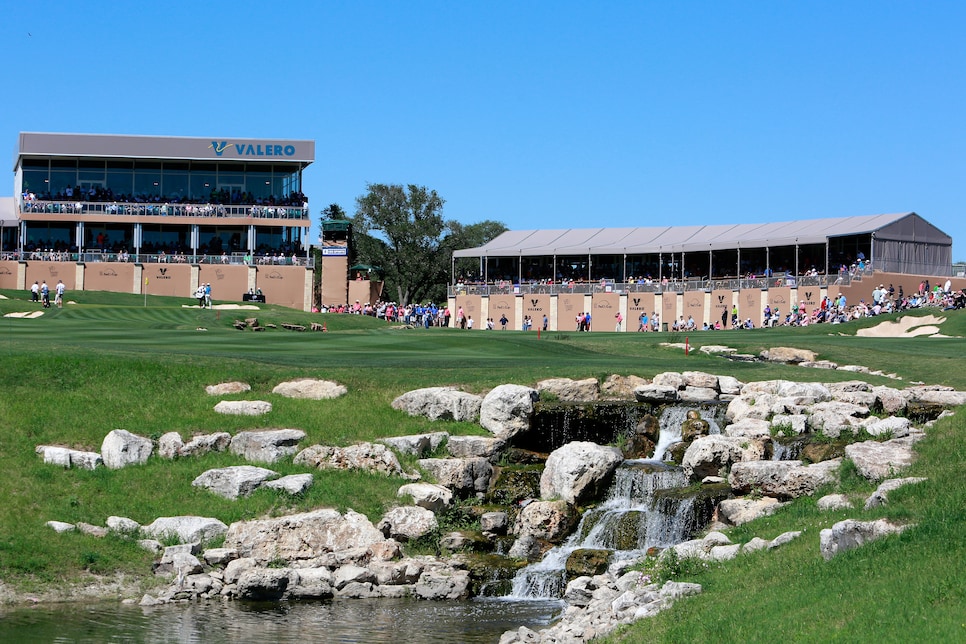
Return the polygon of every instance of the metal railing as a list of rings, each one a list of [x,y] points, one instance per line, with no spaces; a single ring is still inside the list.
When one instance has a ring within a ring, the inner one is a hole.
[[[86,263],[108,262],[131,263],[196,264],[219,265],[288,266],[294,266],[314,268],[315,264],[314,258],[302,256],[263,255],[238,253],[226,254],[150,253],[137,253],[89,250],[83,252],[51,251],[26,251],[22,254],[17,251],[2,252],[1,260],[44,261]]]
[[[556,295],[567,294],[626,293],[678,293],[702,291],[755,289],[766,290],[770,288],[815,286],[824,287],[835,285],[848,286],[851,282],[852,276],[848,273],[830,275],[776,276],[765,278],[726,278],[712,279],[692,278],[684,280],[666,280],[648,283],[623,283],[606,280],[598,282],[568,282],[554,283],[526,282],[515,284],[503,281],[490,283],[459,283],[448,286],[448,296],[453,297],[459,295],[524,295],[547,294]]]
[[[19,203],[20,212],[26,214],[115,215],[164,216],[181,217],[222,217],[268,219],[305,220],[309,219],[309,209],[305,207],[245,204],[243,205],[207,204],[157,203],[99,202],[73,201],[34,201]]]

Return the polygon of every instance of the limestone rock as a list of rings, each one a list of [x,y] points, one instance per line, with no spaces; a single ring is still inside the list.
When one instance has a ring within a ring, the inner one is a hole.
[[[718,475],[721,471],[730,467],[734,464],[747,458],[746,452],[743,445],[748,443],[747,439],[726,436],[717,434],[700,437],[693,441],[686,451],[682,460],[682,465],[687,476],[692,479],[701,479],[707,476]]]
[[[834,524],[831,529],[823,529],[820,533],[820,550],[823,557],[827,562],[836,555],[887,535],[899,533],[909,527],[892,524],[886,519],[864,522],[848,519]]]
[[[331,585],[332,575],[328,568],[324,567],[298,568],[298,578],[297,583],[293,585],[291,581],[287,590],[289,596],[298,599],[327,599],[333,597],[333,590]]]
[[[774,497],[764,497],[759,499],[727,499],[720,502],[719,507],[719,512],[722,518],[732,525],[738,526],[771,514],[788,503],[781,503]]]
[[[355,583],[365,584],[375,582],[375,575],[367,568],[353,564],[346,564],[336,569],[332,574],[332,586],[337,590],[341,590],[350,584]]]
[[[150,524],[142,528],[143,533],[149,537],[161,539],[177,537],[180,543],[203,542],[211,540],[224,535],[228,529],[227,525],[217,519],[195,516],[178,516],[174,517],[160,517]]]
[[[397,492],[398,497],[410,496],[416,506],[424,508],[433,512],[437,512],[448,506],[452,502],[453,493],[447,488],[439,485],[428,483],[412,483],[401,486]]]
[[[360,443],[341,448],[333,446],[313,445],[299,452],[294,459],[294,463],[322,469],[351,470],[361,470],[380,473],[389,476],[403,476],[404,473],[397,457],[386,445],[378,443]]]
[[[746,493],[757,490],[762,493],[783,498],[794,498],[813,494],[817,488],[823,485],[836,483],[840,461],[837,459],[805,466],[801,461],[756,461],[736,463],[732,468],[729,477],[729,483],[735,492]]]
[[[530,426],[530,417],[533,411],[535,401],[539,400],[539,392],[533,388],[510,384],[494,387],[483,399],[480,411],[480,424],[498,438],[508,439],[517,434],[528,430]]]
[[[717,391],[719,390],[718,376],[698,371],[684,371],[681,375],[686,387],[695,387],[709,389]]]
[[[561,402],[585,402],[599,400],[600,386],[596,378],[589,378],[581,380],[575,380],[567,378],[553,378],[537,382],[536,389],[542,395],[546,392],[554,396]]]
[[[223,566],[238,558],[238,554],[236,550],[229,548],[209,548],[204,551],[202,556],[205,562],[211,566]]]
[[[638,386],[634,390],[635,397],[638,402],[657,403],[675,402],[679,400],[678,389],[675,387],[656,384],[653,381],[651,384]]]
[[[232,436],[227,432],[217,432],[212,434],[198,435],[193,437],[181,447],[180,456],[199,456],[211,452],[223,452],[228,449],[232,440]]]
[[[663,372],[656,375],[652,380],[652,384],[663,387],[670,387],[676,390],[683,389],[686,385],[684,377],[679,372]]]
[[[240,599],[268,601],[274,601],[280,599],[288,587],[290,571],[286,569],[264,568],[252,568],[242,573],[238,579],[236,593]]]
[[[902,439],[894,439],[886,442],[866,441],[845,446],[846,457],[852,461],[861,475],[870,480],[881,480],[893,475],[911,465],[915,459],[915,454],[910,444]]]
[[[141,529],[140,524],[129,518],[117,516],[109,516],[106,521],[106,525],[108,529],[116,533],[128,535],[133,535],[138,533]]]
[[[419,466],[425,469],[436,479],[437,483],[451,489],[456,495],[464,497],[487,492],[494,468],[486,458],[477,458],[455,459],[419,459]]]
[[[717,375],[718,387],[722,395],[726,395],[737,396],[741,394],[744,384],[736,378],[731,376]]]
[[[447,432],[435,432],[431,433],[407,436],[391,437],[379,439],[376,441],[390,447],[400,453],[412,455],[419,457],[425,457],[429,454],[437,449],[449,436]]]
[[[49,527],[58,533],[61,533],[73,531],[77,528],[74,524],[60,521],[56,521],[52,520],[46,522],[46,526]]]
[[[272,404],[266,401],[256,401],[221,401],[215,405],[214,410],[217,413],[231,415],[238,415],[257,416],[269,413],[272,409]]]
[[[695,387],[689,385],[678,392],[679,398],[682,402],[703,402],[716,400],[718,396],[717,390],[712,388]]]
[[[311,487],[314,481],[313,475],[308,473],[283,476],[277,479],[262,483],[261,487],[278,490],[291,495],[298,495],[303,493]]]
[[[808,410],[808,424],[815,431],[819,431],[826,436],[833,438],[838,438],[843,430],[852,431],[861,426],[862,421],[869,413],[869,408],[844,402],[830,401],[812,405]]]
[[[749,417],[744,417],[726,426],[723,433],[726,436],[736,438],[746,438],[762,439],[769,438],[771,434],[771,427],[768,421]]]
[[[241,496],[250,496],[265,480],[279,476],[276,472],[263,468],[244,465],[207,470],[192,481],[192,486],[204,488],[222,497],[233,500]]]
[[[423,416],[431,420],[476,421],[479,417],[483,398],[477,395],[460,391],[454,387],[430,387],[407,392],[393,400],[392,405],[394,409],[404,411],[411,416]]]
[[[649,383],[646,379],[633,375],[623,376],[614,374],[607,377],[600,388],[601,398],[612,400],[633,400],[636,387]]]
[[[254,569],[257,565],[256,559],[243,557],[241,558],[236,558],[228,562],[223,573],[224,582],[227,584],[235,584],[244,572]]]
[[[893,416],[881,419],[870,418],[871,422],[865,424],[866,431],[872,436],[876,436],[888,435],[892,438],[899,438],[909,435],[911,428],[911,421],[907,418]]]
[[[214,396],[218,396],[243,393],[251,390],[251,386],[247,383],[236,381],[227,382],[206,386],[205,390],[208,395]]]
[[[866,501],[864,507],[866,510],[882,506],[888,504],[888,494],[892,491],[906,485],[919,483],[927,480],[922,477],[906,477],[908,478],[890,479],[882,482],[875,491]]]
[[[807,361],[812,362],[816,361],[817,354],[813,351],[788,347],[774,347],[770,349],[763,351],[760,356],[764,360],[768,361],[794,364]]]
[[[413,590],[415,595],[422,599],[437,600],[451,600],[464,599],[469,595],[470,583],[469,572],[465,570],[445,569],[439,568],[423,572]]]
[[[307,379],[298,379],[281,383],[275,387],[271,393],[291,398],[318,400],[331,399],[341,397],[347,393],[347,387],[331,381],[305,378]]]
[[[179,433],[174,431],[163,434],[158,441],[158,454],[161,458],[172,459],[180,456],[184,443]]]
[[[569,532],[573,526],[576,518],[573,507],[563,500],[556,501],[535,501],[528,504],[522,509],[517,518],[513,532],[520,537],[528,536],[553,542],[562,540]]]
[[[486,535],[501,535],[506,534],[509,526],[508,521],[508,514],[503,511],[492,511],[483,513],[480,518],[480,523],[481,531]]]
[[[309,512],[283,516],[278,518],[235,522],[227,530],[224,547],[235,548],[242,557],[252,557],[261,565],[280,558],[289,562],[314,558],[330,552],[338,552],[358,548],[367,548],[384,540],[384,536],[365,516],[349,510],[343,515],[332,509],[320,509]]]
[[[135,435],[126,430],[118,429],[110,431],[102,442],[101,451],[101,456],[106,466],[111,469],[118,469],[129,465],[146,463],[153,450],[153,444],[150,439]]]
[[[876,386],[871,389],[876,398],[876,406],[882,409],[882,411],[888,414],[897,414],[902,412],[906,409],[907,403],[907,398],[898,390],[894,388],[883,386]]]
[[[403,542],[416,539],[438,529],[439,525],[434,513],[426,508],[415,506],[402,506],[393,508],[386,513],[376,527],[387,537]]]
[[[549,454],[540,483],[540,492],[543,499],[559,498],[569,503],[576,503],[582,500],[595,497],[602,493],[612,473],[623,460],[623,455],[618,448],[601,446],[591,442],[577,441],[566,444]]]
[[[238,433],[231,439],[230,452],[243,456],[249,462],[274,463],[286,456],[295,454],[298,450],[297,444],[305,437],[305,432],[297,429],[278,429],[274,430],[244,431]]]
[[[495,462],[499,457],[506,444],[504,440],[492,437],[472,436],[450,436],[446,446],[450,455],[457,458],[485,457]]]
[[[41,445],[35,448],[35,452],[43,458],[44,463],[58,465],[67,468],[74,468],[90,470],[94,470],[98,466],[103,464],[103,459],[99,453],[71,449],[63,447]]]
[[[831,511],[843,509],[852,509],[853,505],[846,495],[842,494],[829,494],[818,499],[817,506],[819,510],[827,511]]]

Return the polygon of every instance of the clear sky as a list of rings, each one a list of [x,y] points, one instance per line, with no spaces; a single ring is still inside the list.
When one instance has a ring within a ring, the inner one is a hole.
[[[966,156],[966,2],[945,1],[549,2],[180,1],[74,2],[0,0],[0,137],[13,149],[18,131],[315,139],[316,157],[303,182],[313,210],[312,242],[317,241],[319,212],[333,202],[352,214],[368,183],[414,183],[434,189],[446,200],[443,216],[468,223],[494,218],[515,229],[759,222],[915,211],[954,238],[953,260],[966,260]]]

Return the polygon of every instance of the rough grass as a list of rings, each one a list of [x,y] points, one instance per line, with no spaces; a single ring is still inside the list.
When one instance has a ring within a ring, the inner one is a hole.
[[[418,386],[455,385],[476,393],[505,382],[531,384],[545,377],[603,378],[613,373],[650,376],[663,371],[701,370],[742,379],[862,380],[895,386],[905,384],[883,378],[778,365],[740,363],[659,346],[666,334],[560,333],[475,332],[440,329],[397,330],[367,317],[310,314],[271,306],[257,312],[186,309],[184,299],[139,296],[83,292],[70,295],[78,303],[47,311],[39,320],[0,318],[0,464],[5,502],[0,505],[0,580],[21,590],[84,580],[88,574],[147,574],[152,557],[123,539],[55,534],[43,525],[50,519],[103,524],[109,514],[124,515],[146,524],[158,516],[200,514],[230,521],[321,507],[352,508],[378,520],[403,480],[346,472],[316,472],[316,484],[299,499],[264,490],[233,503],[189,486],[192,479],[208,468],[241,463],[239,458],[224,454],[168,462],[153,457],[146,466],[114,471],[67,471],[42,464],[33,449],[42,443],[98,450],[105,434],[118,427],[151,437],[178,430],[186,440],[194,433],[291,426],[308,432],[306,443],[348,444],[361,440],[444,429],[453,433],[484,433],[476,424],[432,423],[390,409],[392,398]],[[739,532],[736,538],[773,537],[786,530],[806,528],[805,537],[782,549],[695,572],[708,592],[627,633],[628,641],[901,640],[915,633],[939,642],[963,636],[962,545],[966,495],[957,473],[966,456],[963,415],[942,422],[921,447],[923,457],[914,472],[931,477],[929,483],[895,493],[891,506],[877,514],[918,521],[919,528],[825,564],[818,555],[817,532],[846,514],[819,515],[809,499]],[[854,325],[689,334],[691,344],[726,344],[748,353],[779,345],[814,349],[823,358],[896,372],[903,378],[966,388],[961,338],[854,338]],[[268,400],[275,406],[270,416],[256,419],[215,414],[203,386],[229,380],[248,381],[254,391],[231,398]],[[295,377],[322,377],[345,383],[350,393],[337,401],[293,401],[270,393],[275,384]],[[232,320],[253,316],[263,324],[326,322],[329,333],[234,330]],[[33,310],[20,291],[3,291],[0,313]],[[943,333],[966,336],[966,314],[948,313]],[[271,466],[283,475],[305,470],[288,462]]]

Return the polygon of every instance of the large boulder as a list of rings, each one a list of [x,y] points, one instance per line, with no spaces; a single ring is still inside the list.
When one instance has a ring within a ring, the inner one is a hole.
[[[787,405],[810,405],[831,400],[832,396],[828,388],[823,384],[812,382],[801,382],[785,380],[771,380],[747,383],[742,389],[742,395],[757,393],[768,393],[785,400]]]
[[[457,458],[485,457],[495,462],[499,457],[506,444],[505,440],[493,437],[473,436],[449,436],[446,447],[450,455]]]
[[[641,385],[634,389],[635,398],[638,402],[655,403],[677,402],[679,400],[678,389],[672,386],[653,383]]]
[[[153,444],[150,439],[136,435],[124,429],[117,429],[108,433],[103,440],[101,448],[101,457],[106,467],[113,469],[118,469],[130,465],[145,464],[153,451]]]
[[[207,394],[213,396],[218,396],[243,393],[251,390],[251,386],[246,383],[238,381],[232,381],[206,386],[205,390]]]
[[[907,403],[907,399],[902,392],[895,388],[884,386],[876,386],[871,388],[871,392],[876,396],[875,406],[882,409],[882,411],[888,414],[897,414],[902,412],[906,409]]]
[[[685,451],[682,461],[682,465],[687,476],[692,479],[702,479],[707,476],[719,476],[723,470],[727,470],[735,463],[752,458],[747,448],[751,446],[752,442],[745,438],[725,436],[720,434],[713,434],[696,438]]]
[[[837,483],[838,469],[841,463],[838,459],[803,466],[802,461],[752,461],[733,464],[729,477],[729,483],[733,490],[740,493],[748,493],[754,490],[768,495],[786,499],[812,495],[820,486]]]
[[[210,434],[198,435],[193,437],[180,448],[180,456],[198,456],[212,452],[223,452],[228,449],[232,440],[232,436],[227,432],[218,432]]]
[[[259,567],[247,570],[241,574],[237,581],[236,593],[239,599],[269,601],[274,601],[280,599],[288,587],[291,573],[288,569],[266,568]]]
[[[298,450],[298,443],[305,438],[305,432],[297,429],[276,429],[272,430],[244,431],[238,433],[231,439],[230,448],[231,453],[240,455],[250,462],[274,463],[287,456],[295,454]]]
[[[788,503],[780,503],[777,498],[765,496],[759,499],[730,499],[722,500],[719,505],[719,513],[723,520],[732,525],[738,526],[771,514]]]
[[[562,402],[582,402],[598,400],[600,393],[600,385],[596,378],[589,378],[581,380],[575,380],[567,378],[554,378],[538,381],[536,388],[543,398],[544,392]]]
[[[439,485],[428,483],[412,483],[401,486],[397,492],[397,497],[403,497],[407,496],[411,497],[415,505],[424,508],[433,512],[437,512],[448,506],[452,502],[453,493],[447,488]]]
[[[634,399],[634,392],[637,387],[649,383],[646,379],[633,375],[623,376],[616,374],[607,377],[600,387],[600,394],[602,399],[630,400]]]
[[[900,533],[910,526],[900,526],[892,523],[885,519],[865,522],[848,519],[834,524],[831,529],[824,529],[820,531],[820,550],[823,557],[826,561],[841,553],[882,537],[892,534]]]
[[[192,481],[192,486],[204,488],[222,497],[233,500],[241,496],[249,497],[264,481],[279,476],[274,471],[259,467],[243,465],[207,470]]]
[[[814,362],[818,355],[813,351],[788,347],[774,347],[764,351],[760,355],[761,359],[768,361],[795,364],[803,362]]]
[[[534,408],[534,404],[539,398],[539,392],[534,388],[511,384],[505,384],[494,388],[483,399],[480,411],[480,424],[497,437],[505,439],[510,438],[518,433],[526,431],[530,428],[530,417]]]
[[[433,387],[409,391],[396,398],[391,404],[394,409],[404,411],[411,416],[423,416],[433,420],[476,421],[479,417],[482,400],[480,396],[460,391],[454,387]]]
[[[912,429],[911,421],[908,418],[893,416],[880,419],[871,416],[865,426],[865,428],[869,435],[876,437],[885,435],[890,438],[900,438],[909,435]]]
[[[179,433],[174,431],[163,434],[158,440],[158,455],[162,458],[169,459],[173,459],[179,456],[184,445],[183,441]]]
[[[549,456],[540,483],[541,498],[546,499],[559,499],[575,504],[580,501],[595,497],[604,491],[605,486],[615,469],[624,460],[620,450],[614,447],[606,447],[590,442],[576,441],[567,444],[555,450]]]
[[[838,438],[845,431],[851,432],[861,427],[863,423],[863,419],[869,415],[869,408],[850,403],[834,401],[829,401],[816,404],[808,408],[806,412],[808,416],[808,424],[813,430],[831,438]]]
[[[294,459],[294,463],[322,469],[353,470],[360,470],[379,473],[389,476],[401,476],[405,475],[397,457],[386,445],[378,443],[360,443],[341,448],[323,445],[313,445],[299,452]]]
[[[337,398],[346,394],[348,389],[344,386],[331,381],[305,378],[307,379],[298,379],[281,383],[275,386],[272,393],[290,398],[320,400]]]
[[[421,458],[427,456],[438,448],[449,436],[447,432],[433,432],[424,434],[392,437],[377,439],[377,442],[387,445],[401,454],[407,454],[416,456]]]
[[[42,457],[44,463],[56,465],[66,468],[73,468],[93,470],[98,466],[103,464],[103,460],[99,453],[71,449],[63,447],[40,445],[35,448],[35,452]]]
[[[717,375],[707,373],[698,371],[684,371],[681,374],[685,387],[694,387],[708,389],[719,391],[719,380]]]
[[[416,596],[422,599],[437,600],[451,600],[464,599],[469,596],[470,586],[470,578],[469,571],[439,566],[423,572],[414,587],[413,591]]]
[[[450,489],[457,495],[463,497],[471,496],[485,493],[488,489],[493,472],[493,467],[487,458],[478,457],[476,458],[420,459],[418,462],[421,467],[428,471],[431,476],[436,479],[437,483]]]
[[[349,509],[344,516],[334,509],[320,509],[309,512],[283,516],[277,518],[235,522],[227,530],[224,547],[236,549],[241,557],[254,559],[262,565],[275,560],[293,561],[313,559],[327,553],[344,551],[357,548],[366,548],[383,541],[385,536],[364,516]]]
[[[206,542],[224,536],[229,527],[218,519],[196,516],[176,516],[174,517],[161,517],[141,529],[145,536],[161,540],[173,538],[177,538],[180,543]]]
[[[513,529],[514,534],[521,538],[528,537],[554,542],[559,541],[566,537],[576,522],[576,514],[573,507],[565,501],[557,500],[555,501],[534,501],[528,504],[520,511]]]
[[[416,539],[438,529],[439,525],[435,515],[431,510],[417,506],[400,506],[389,510],[383,517],[376,527],[388,538],[403,542]]]
[[[866,441],[847,445],[845,449],[846,457],[850,459],[863,477],[870,480],[881,480],[891,476],[911,465],[916,458],[910,441],[902,439],[894,439],[886,442]]]
[[[216,413],[231,415],[240,415],[255,416],[267,414],[272,410],[272,404],[266,401],[221,401],[213,408]]]
[[[297,495],[302,494],[310,488],[314,481],[313,475],[308,473],[283,476],[275,480],[265,481],[260,487],[281,491],[291,495]]]

